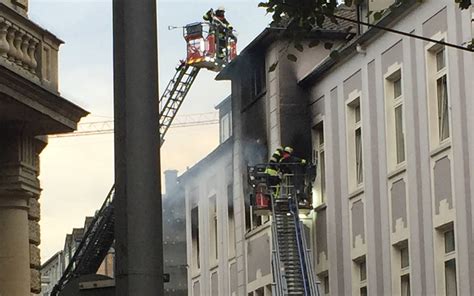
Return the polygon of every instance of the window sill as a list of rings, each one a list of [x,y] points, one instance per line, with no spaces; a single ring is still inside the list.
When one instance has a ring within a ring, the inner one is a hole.
[[[270,228],[271,224],[271,219],[263,224],[249,231],[245,234],[245,237],[246,239],[256,235],[257,234],[266,230]]]
[[[437,148],[433,149],[430,151],[430,155],[431,157],[435,157],[438,155],[451,148],[451,140],[450,142],[449,139],[444,142],[441,143]]]
[[[349,195],[349,199],[351,199],[355,198],[364,193],[364,189],[363,185],[360,185],[356,190],[352,191]]]
[[[210,273],[211,273],[217,270],[219,266],[218,262],[213,262],[215,263],[211,264],[210,269]]]
[[[403,173],[407,170],[406,167],[406,162],[404,162],[402,163],[397,165],[394,169],[389,172],[387,176],[389,180],[390,179],[395,178],[397,176]]]
[[[327,206],[327,204],[325,203],[323,203],[314,208],[315,213],[316,212],[320,212],[326,210]]]
[[[191,278],[193,281],[199,278],[200,278],[201,274],[200,275],[200,270],[196,270],[192,271],[192,278]]]

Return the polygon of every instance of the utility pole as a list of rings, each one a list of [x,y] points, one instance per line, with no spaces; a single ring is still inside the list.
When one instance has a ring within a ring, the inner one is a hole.
[[[156,0],[113,0],[114,50],[114,99],[115,121],[115,181],[116,187],[114,208],[116,220],[115,224],[116,274],[116,296],[163,296],[162,206],[160,185],[159,128],[157,35]]]

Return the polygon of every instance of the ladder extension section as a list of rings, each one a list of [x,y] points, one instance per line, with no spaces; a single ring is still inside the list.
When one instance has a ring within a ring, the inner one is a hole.
[[[298,204],[294,187],[290,182],[292,176],[286,176],[281,188],[279,197],[275,200],[272,193],[272,208],[273,220],[272,225],[273,249],[272,260],[274,283],[274,294],[278,296],[302,295],[305,296],[317,296],[321,295],[319,281],[313,273],[312,265],[311,252],[307,247],[303,225],[299,218]]]
[[[112,246],[114,241],[114,224],[115,220],[113,203],[115,190],[115,186],[113,186],[101,208],[96,214],[67,267],[63,275],[56,285],[51,295],[56,296],[64,288],[68,281],[75,277],[90,274],[95,274]],[[164,143],[164,137],[166,134],[199,72],[200,68],[193,67],[188,65],[184,65],[176,70],[177,71],[159,100],[160,112],[159,126],[161,145]]]
[[[188,65],[185,65],[178,69],[173,79],[169,83],[163,95],[160,99],[160,134],[162,139],[170,127],[172,122],[180,108],[186,96],[199,72],[200,68],[193,67]],[[160,141],[163,143],[163,140]]]

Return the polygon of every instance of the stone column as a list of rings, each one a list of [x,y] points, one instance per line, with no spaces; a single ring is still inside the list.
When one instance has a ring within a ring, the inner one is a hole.
[[[30,292],[39,293],[41,289],[39,270],[40,262],[38,246],[40,242],[39,223],[39,205],[37,201],[40,194],[38,175],[38,154],[44,148],[45,144],[19,128],[1,128],[0,133],[0,258],[0,295],[29,296]]]
[[[28,215],[28,210],[27,201],[29,197],[25,192],[17,191],[2,191],[0,193],[0,286],[0,295],[25,296],[30,295],[30,265]]]

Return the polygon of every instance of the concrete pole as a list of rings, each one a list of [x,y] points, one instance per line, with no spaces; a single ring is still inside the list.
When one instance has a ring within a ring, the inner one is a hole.
[[[117,268],[116,281],[116,295],[125,296],[133,295],[148,296],[163,296],[163,257],[162,234],[162,213],[160,181],[159,139],[158,73],[156,0],[113,0],[114,51],[115,166],[115,182],[116,186],[115,201],[115,229]]]

